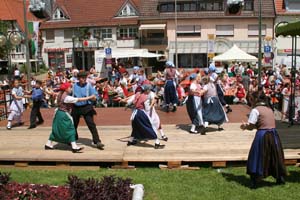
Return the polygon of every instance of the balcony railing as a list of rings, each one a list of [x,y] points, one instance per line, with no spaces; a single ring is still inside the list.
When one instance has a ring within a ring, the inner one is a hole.
[[[141,45],[167,45],[168,43],[168,38],[141,38]]]

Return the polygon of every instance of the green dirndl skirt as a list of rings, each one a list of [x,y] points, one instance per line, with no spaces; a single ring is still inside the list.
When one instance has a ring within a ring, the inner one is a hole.
[[[73,122],[72,118],[69,113],[59,110],[58,109],[55,113],[52,126],[52,131],[50,135],[49,140],[58,142],[62,143],[66,143],[75,142],[76,140],[76,131]]]

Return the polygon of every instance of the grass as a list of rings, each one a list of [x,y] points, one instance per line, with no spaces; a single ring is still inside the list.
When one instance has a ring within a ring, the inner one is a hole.
[[[254,190],[249,189],[249,178],[245,173],[245,167],[236,167],[234,168],[226,168],[218,170],[210,168],[202,168],[196,171],[161,170],[156,168],[137,168],[137,170],[120,170],[100,169],[96,171],[88,170],[84,170],[80,171],[76,170],[72,171],[60,170],[29,170],[31,169],[22,170],[14,168],[10,169],[0,169],[1,172],[10,172],[13,181],[24,183],[32,183],[58,185],[64,185],[67,180],[67,176],[70,174],[76,175],[82,178],[94,177],[95,178],[100,178],[106,175],[113,175],[132,178],[134,183],[140,183],[144,185],[145,189],[145,200],[219,200],[245,200],[249,199],[277,200],[282,199],[287,200],[300,198],[300,167],[288,167],[289,175],[286,179],[287,183],[284,185],[276,185],[275,180],[271,177],[264,180],[258,189]]]

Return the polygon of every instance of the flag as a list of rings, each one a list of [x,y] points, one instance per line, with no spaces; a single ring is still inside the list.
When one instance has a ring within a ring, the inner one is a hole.
[[[38,53],[37,49],[38,51],[38,41],[39,27],[39,23],[41,22],[36,21],[34,22],[28,22],[28,30],[31,37],[31,53],[36,59],[38,55],[37,53]]]

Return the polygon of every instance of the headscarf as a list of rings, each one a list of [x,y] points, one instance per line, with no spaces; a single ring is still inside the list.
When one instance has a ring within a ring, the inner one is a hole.
[[[166,64],[167,67],[175,67],[174,63],[171,61],[167,61]]]
[[[209,69],[209,72],[215,72],[216,70],[216,68],[214,64],[212,63],[211,63],[208,69]]]
[[[192,80],[196,79],[197,75],[198,74],[192,73],[189,77],[190,80]]]
[[[142,90],[145,91],[151,90],[152,87],[151,84],[145,84],[141,86]]]
[[[139,70],[141,68],[139,66],[135,66],[134,65],[133,70]]]
[[[66,91],[70,86],[71,88],[72,84],[68,82],[64,82],[66,83],[62,83],[60,86],[60,91]]]

